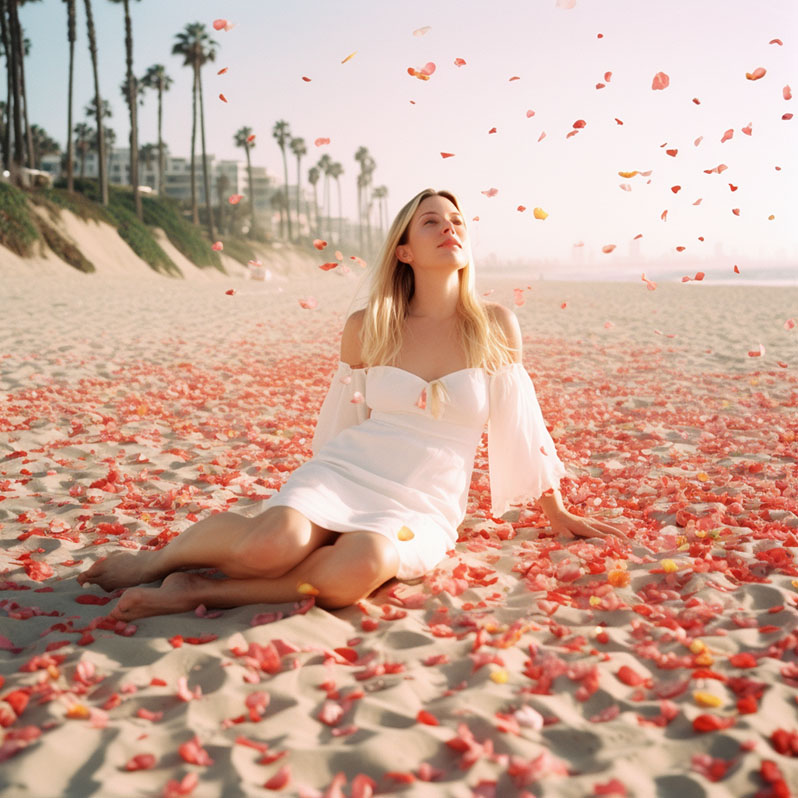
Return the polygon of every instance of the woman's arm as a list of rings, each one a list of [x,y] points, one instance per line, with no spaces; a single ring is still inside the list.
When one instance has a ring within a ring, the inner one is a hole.
[[[565,509],[563,499],[559,490],[555,488],[539,497],[537,503],[549,520],[552,529],[555,533],[583,537],[603,537],[609,534],[625,538],[622,532],[608,523],[582,517],[569,512]],[[519,323],[514,311],[498,303],[487,303],[486,308],[492,321],[499,326],[509,344],[514,350],[514,362],[522,363],[522,337]]]
[[[366,310],[358,310],[351,314],[347,319],[342,334],[340,360],[355,368],[362,368],[361,355],[361,342],[360,335]]]

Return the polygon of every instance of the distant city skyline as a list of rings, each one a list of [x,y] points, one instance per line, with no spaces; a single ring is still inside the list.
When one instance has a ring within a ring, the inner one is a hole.
[[[216,61],[203,68],[208,151],[221,159],[241,159],[244,151],[233,146],[234,131],[247,124],[258,134],[252,160],[282,183],[282,159],[271,132],[276,120],[284,118],[309,147],[302,174],[325,152],[343,163],[344,212],[356,217],[356,149],[366,145],[376,161],[375,184],[387,184],[390,215],[425,185],[452,188],[459,196],[470,224],[476,258],[587,261],[608,270],[620,265],[636,235],[642,261],[670,258],[674,265],[713,257],[719,243],[730,267],[782,259],[798,263],[798,234],[792,221],[798,202],[798,154],[794,145],[796,120],[781,119],[794,108],[785,87],[796,81],[798,10],[791,0],[766,0],[755,7],[741,0],[708,0],[698,5],[681,0],[663,6],[622,0],[610,4],[579,0],[569,11],[547,2],[510,0],[490,13],[476,0],[430,4],[412,0],[379,9],[364,0],[346,0],[334,9],[320,0],[277,6],[251,0],[230,4],[180,0],[157,5],[147,0],[132,4],[135,73],[140,76],[153,64],[162,62],[175,82],[165,101],[164,136],[173,157],[190,156],[190,73],[171,52],[174,36],[190,22],[202,21],[220,46]],[[65,7],[61,0],[46,0],[21,7],[20,19],[32,46],[26,62],[30,119],[65,144],[67,48]],[[103,97],[111,102],[118,145],[127,147],[128,121],[119,87],[124,76],[123,17],[120,5],[94,2]],[[78,5],[74,114],[78,122],[93,92],[82,6]],[[139,143],[156,142],[156,96],[148,91],[139,118]],[[429,62],[437,67],[425,82],[406,73]],[[657,72],[668,74],[671,85],[659,91],[650,88]],[[228,15],[235,27],[214,32],[212,20]],[[758,66],[768,70],[762,80],[745,79]],[[289,183],[295,183],[296,162],[289,159]],[[549,214],[544,221],[532,217],[536,206]],[[330,138],[330,145],[314,146],[316,138]],[[722,163],[729,169],[705,174]]]

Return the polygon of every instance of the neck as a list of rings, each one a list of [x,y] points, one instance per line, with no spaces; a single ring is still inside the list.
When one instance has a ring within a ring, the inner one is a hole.
[[[414,275],[414,293],[409,305],[408,316],[440,321],[448,319],[455,315],[459,296],[459,275],[457,271],[448,273],[418,271]]]

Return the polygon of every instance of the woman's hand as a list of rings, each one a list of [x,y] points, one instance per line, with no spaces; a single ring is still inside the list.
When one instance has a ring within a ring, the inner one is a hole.
[[[618,528],[606,522],[597,520],[593,518],[586,518],[569,512],[565,510],[560,510],[548,516],[552,530],[558,535],[563,534],[573,538],[579,537],[590,538],[602,538],[613,536],[623,540],[628,540],[628,536]]]

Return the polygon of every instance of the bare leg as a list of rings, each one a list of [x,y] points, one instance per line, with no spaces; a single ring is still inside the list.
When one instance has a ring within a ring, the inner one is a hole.
[[[347,606],[364,597],[397,574],[398,558],[394,544],[382,536],[368,532],[354,532],[340,535],[335,544],[319,547],[288,573],[276,578],[212,579],[189,573],[174,573],[168,576],[159,588],[138,587],[126,590],[109,615],[121,621],[148,616],[190,611],[200,604],[210,607],[231,607],[257,603],[287,603],[307,597],[307,587],[300,591],[300,585],[309,586],[318,593],[316,600],[320,606],[331,609]]]
[[[260,575],[278,575],[293,567],[317,547],[332,540],[336,534],[313,524],[300,513],[288,507],[273,507],[253,519],[230,512],[216,513],[194,524],[159,551],[119,552],[99,561],[78,577],[79,584],[95,583],[107,591],[154,581],[182,568],[217,567],[232,577],[241,578]]]

